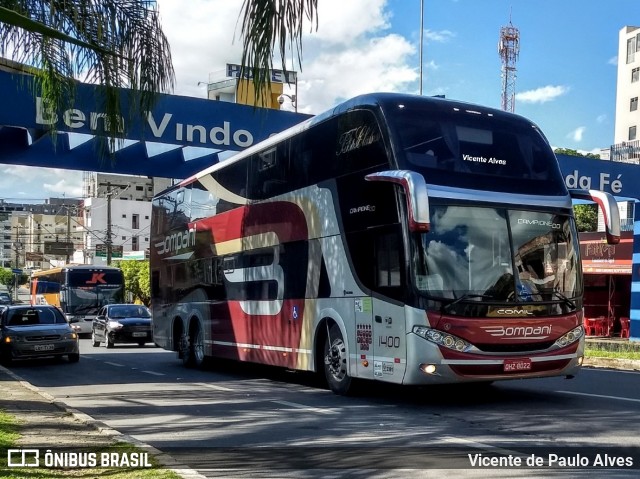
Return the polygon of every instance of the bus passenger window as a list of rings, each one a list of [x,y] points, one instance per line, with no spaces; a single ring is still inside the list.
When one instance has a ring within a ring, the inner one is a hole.
[[[400,259],[400,239],[396,233],[390,233],[377,238],[375,247],[376,267],[376,286],[384,288],[389,287],[398,287],[402,285],[402,279]]]

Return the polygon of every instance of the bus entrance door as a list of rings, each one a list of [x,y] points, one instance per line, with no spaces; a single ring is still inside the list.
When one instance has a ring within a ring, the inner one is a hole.
[[[406,342],[404,308],[378,299],[372,299],[374,321],[373,326],[374,372],[375,379],[396,383],[402,383],[406,367]]]

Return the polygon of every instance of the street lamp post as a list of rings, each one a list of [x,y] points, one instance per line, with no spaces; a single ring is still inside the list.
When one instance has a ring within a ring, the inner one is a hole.
[[[419,57],[420,55],[419,64],[419,94],[422,95],[423,91],[423,43],[424,21],[424,0],[421,0],[420,13],[420,36]]]
[[[286,97],[290,99],[296,113],[297,113],[297,95],[295,94],[291,95],[284,93],[282,93],[278,98],[278,102],[279,102],[281,106],[284,102],[284,97]]]

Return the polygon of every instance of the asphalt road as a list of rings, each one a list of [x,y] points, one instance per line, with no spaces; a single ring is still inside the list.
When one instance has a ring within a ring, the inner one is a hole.
[[[149,345],[143,347],[120,345],[113,349],[93,348],[88,338],[81,342],[81,361],[76,364],[33,361],[12,364],[11,369],[29,382],[67,404],[121,432],[167,452],[209,476],[218,478],[220,469],[249,468],[264,472],[290,468],[309,472],[306,477],[349,477],[333,467],[379,471],[365,477],[423,477],[436,469],[462,468],[473,477],[516,477],[543,477],[584,474],[596,477],[637,477],[640,473],[640,439],[637,432],[640,415],[640,373],[586,368],[573,380],[561,378],[502,382],[486,388],[454,387],[408,388],[372,384],[355,397],[338,397],[323,387],[313,375],[245,364],[221,363],[204,370],[184,369],[174,354]],[[501,461],[542,457],[546,461],[557,456],[556,467],[535,471],[518,467],[474,469],[470,461],[488,461],[492,456]],[[620,457],[623,466],[579,470],[571,464],[587,459],[592,467],[597,455],[604,461]],[[302,477],[298,472],[289,477]],[[283,473],[272,477],[288,477]]]

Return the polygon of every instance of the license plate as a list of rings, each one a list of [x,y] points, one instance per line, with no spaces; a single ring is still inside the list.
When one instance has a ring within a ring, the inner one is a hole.
[[[532,363],[531,359],[527,358],[523,358],[521,359],[509,359],[504,361],[503,367],[505,372],[515,372],[530,371],[532,368]]]
[[[43,345],[35,345],[34,350],[37,351],[49,351],[54,350],[54,345],[52,344],[47,344]]]
[[[145,332],[133,332],[132,335],[132,337],[146,337],[147,335],[147,333]]]

